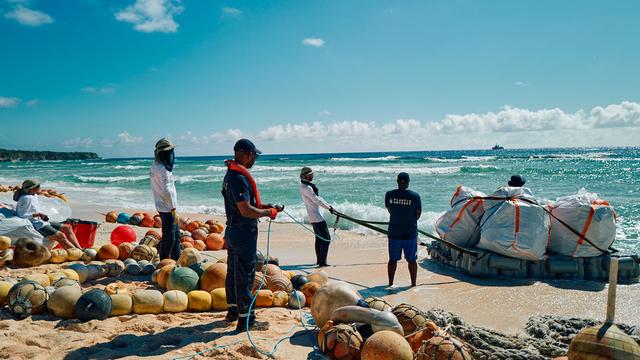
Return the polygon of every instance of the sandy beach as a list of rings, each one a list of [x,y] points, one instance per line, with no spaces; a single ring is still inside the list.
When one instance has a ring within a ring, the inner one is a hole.
[[[530,316],[547,314],[603,320],[606,300],[606,286],[598,283],[559,281],[540,282],[505,279],[478,279],[444,268],[429,261],[424,247],[420,247],[419,259],[418,286],[411,289],[405,261],[400,262],[396,276],[397,289],[386,290],[386,239],[380,236],[360,234],[339,230],[329,252],[330,266],[324,269],[332,279],[349,282],[364,296],[382,296],[392,304],[410,303],[424,310],[437,308],[458,314],[468,323],[510,334],[521,333]],[[264,358],[252,349],[245,334],[233,334],[234,329],[223,322],[224,312],[186,313],[151,315],[130,315],[110,318],[104,321],[95,320],[84,323],[77,320],[62,320],[48,314],[38,315],[19,321],[13,319],[6,309],[0,315],[0,358],[98,359],[143,357],[153,359],[213,357],[223,359]],[[307,332],[300,326],[298,311],[280,308],[258,309],[257,317],[271,321],[271,330],[267,332],[252,332],[255,343],[265,351],[271,350],[279,338],[295,335],[280,344],[275,356],[281,359],[319,358],[322,354],[315,349],[317,332]],[[302,273],[315,271],[312,235],[296,224],[275,222],[271,224],[270,253],[280,259],[281,268]],[[640,285],[625,285],[618,288],[617,322],[640,325],[640,311],[636,305],[640,290]],[[0,276],[18,276],[57,269],[62,265],[49,264],[33,268],[0,270]],[[120,275],[130,290],[152,288],[148,276]],[[101,208],[78,208],[73,216],[102,222]],[[96,246],[106,243],[115,224],[101,223],[96,240]],[[266,252],[268,222],[260,222],[259,247]],[[205,256],[210,262],[225,257],[226,251],[206,251]],[[83,284],[84,289],[90,287],[102,288],[112,280],[101,279]],[[196,214],[180,214],[196,219],[207,219],[212,217]],[[134,227],[140,237],[149,229]],[[209,349],[226,344],[230,346],[215,350]]]

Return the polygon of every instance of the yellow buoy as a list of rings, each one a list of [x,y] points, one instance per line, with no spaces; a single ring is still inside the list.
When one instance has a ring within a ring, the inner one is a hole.
[[[70,248],[66,250],[68,255],[67,257],[67,261],[77,261],[81,260],[84,253],[83,253],[82,249],[74,248]]]
[[[110,295],[112,301],[112,305],[111,316],[117,316],[129,314],[131,313],[133,306],[133,301],[131,295],[127,293],[119,293]]]
[[[133,312],[137,314],[157,314],[163,311],[164,299],[163,294],[156,290],[142,290],[133,294],[132,298],[133,300]]]
[[[44,287],[49,286],[51,283],[49,276],[45,274],[35,273],[33,274],[25,275],[24,280],[30,280],[38,283]]]
[[[0,281],[0,305],[4,305],[7,303],[7,299],[9,291],[14,284],[6,281]],[[225,306],[226,308],[226,304],[225,302]]]
[[[209,292],[202,290],[193,290],[188,293],[188,311],[208,311],[211,309],[212,299],[211,295]]]
[[[164,299],[164,303],[163,308],[164,312],[169,312],[173,313],[186,311],[188,307],[189,300],[187,294],[182,291],[178,290],[170,290],[163,294]]]
[[[106,285],[105,290],[105,291],[108,295],[112,295],[122,293],[128,293],[128,290],[123,282],[118,281],[116,282],[110,283]]]
[[[289,295],[287,292],[283,291],[276,291],[272,294],[274,295],[273,304],[274,307],[287,307],[289,300]]]
[[[67,277],[75,280],[79,282],[80,282],[80,278],[78,272],[77,272],[72,269],[63,269],[60,271],[66,275],[66,277]]]
[[[76,303],[82,295],[82,291],[78,287],[72,286],[63,286],[56,289],[50,296],[47,302],[47,308],[56,316],[64,318],[70,318],[74,317],[74,311]]]
[[[50,284],[52,284],[56,281],[62,278],[66,278],[68,277],[64,272],[60,271],[56,271],[48,274],[46,275],[50,278],[49,279]]]
[[[11,244],[11,240],[9,237],[5,236],[0,236],[0,251],[6,250],[10,248]]]
[[[274,296],[273,292],[270,290],[259,290],[256,294],[255,306],[260,307],[269,307],[273,306]]]
[[[51,256],[49,260],[51,263],[58,264],[62,263],[66,261],[68,257],[68,252],[64,249],[53,249],[50,251],[51,255]]]
[[[212,304],[211,309],[213,310],[220,311],[227,310],[226,293],[225,288],[219,288],[211,291],[210,294],[212,298]]]

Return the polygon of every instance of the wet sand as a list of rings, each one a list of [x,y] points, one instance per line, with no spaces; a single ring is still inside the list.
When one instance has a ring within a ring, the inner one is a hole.
[[[328,261],[331,266],[324,269],[332,279],[349,282],[364,296],[383,296],[392,304],[409,303],[424,309],[439,308],[458,314],[469,323],[509,333],[521,332],[530,316],[547,314],[600,319],[604,318],[607,286],[597,283],[560,281],[543,282],[502,279],[477,279],[436,265],[426,258],[426,248],[420,246],[418,280],[418,286],[411,289],[405,261],[400,261],[396,275],[396,289],[388,290],[386,269],[387,257],[386,238],[338,230],[338,236],[331,245]],[[39,315],[20,321],[13,320],[4,309],[0,315],[0,358],[30,358],[71,359],[90,358],[103,359],[120,357],[169,358],[188,356],[217,345],[234,343],[227,348],[205,354],[221,359],[250,358],[261,357],[251,348],[245,334],[236,334],[222,320],[224,313],[218,312],[123,316],[84,323],[74,320],[61,320],[49,315]],[[279,359],[299,359],[314,358],[315,333],[306,332],[301,328],[291,329],[299,324],[297,311],[279,308],[258,309],[258,318],[270,320],[273,328],[268,332],[254,332],[252,336],[269,338],[256,342],[265,350],[273,347],[277,339],[293,333],[297,336],[281,344],[276,354]],[[271,226],[271,254],[279,258],[282,268],[299,272],[316,271],[313,236],[296,224],[275,222]],[[638,304],[640,285],[623,285],[618,288],[616,321],[640,326],[640,310]],[[60,265],[45,265],[32,269],[0,269],[0,276],[14,276],[53,269]],[[122,280],[132,289],[148,287],[145,276],[125,276]],[[79,209],[73,216],[102,221],[100,209]],[[107,243],[114,224],[102,224],[95,245]],[[259,248],[266,252],[267,222],[260,222]],[[206,252],[211,261],[226,256],[226,251]],[[103,279],[85,285],[103,288],[109,280]],[[197,219],[213,218],[205,215],[182,214]],[[149,229],[137,228],[138,235]]]

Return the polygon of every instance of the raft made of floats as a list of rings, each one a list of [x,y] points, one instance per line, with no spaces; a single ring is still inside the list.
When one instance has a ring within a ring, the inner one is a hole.
[[[477,248],[454,248],[439,240],[433,240],[427,247],[431,259],[439,264],[456,269],[473,276],[482,277],[500,277],[544,279],[581,280],[607,282],[609,278],[609,266],[612,256],[619,258],[618,282],[623,284],[638,283],[640,279],[640,264],[635,256],[620,256],[608,254],[592,257],[585,257],[577,258],[551,254],[542,260],[531,260],[508,257]]]

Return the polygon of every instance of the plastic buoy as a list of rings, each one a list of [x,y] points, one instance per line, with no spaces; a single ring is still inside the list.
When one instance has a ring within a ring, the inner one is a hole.
[[[112,232],[110,236],[110,240],[112,244],[117,246],[125,242],[133,243],[136,239],[136,234],[134,230],[128,226],[122,225],[115,228]]]

